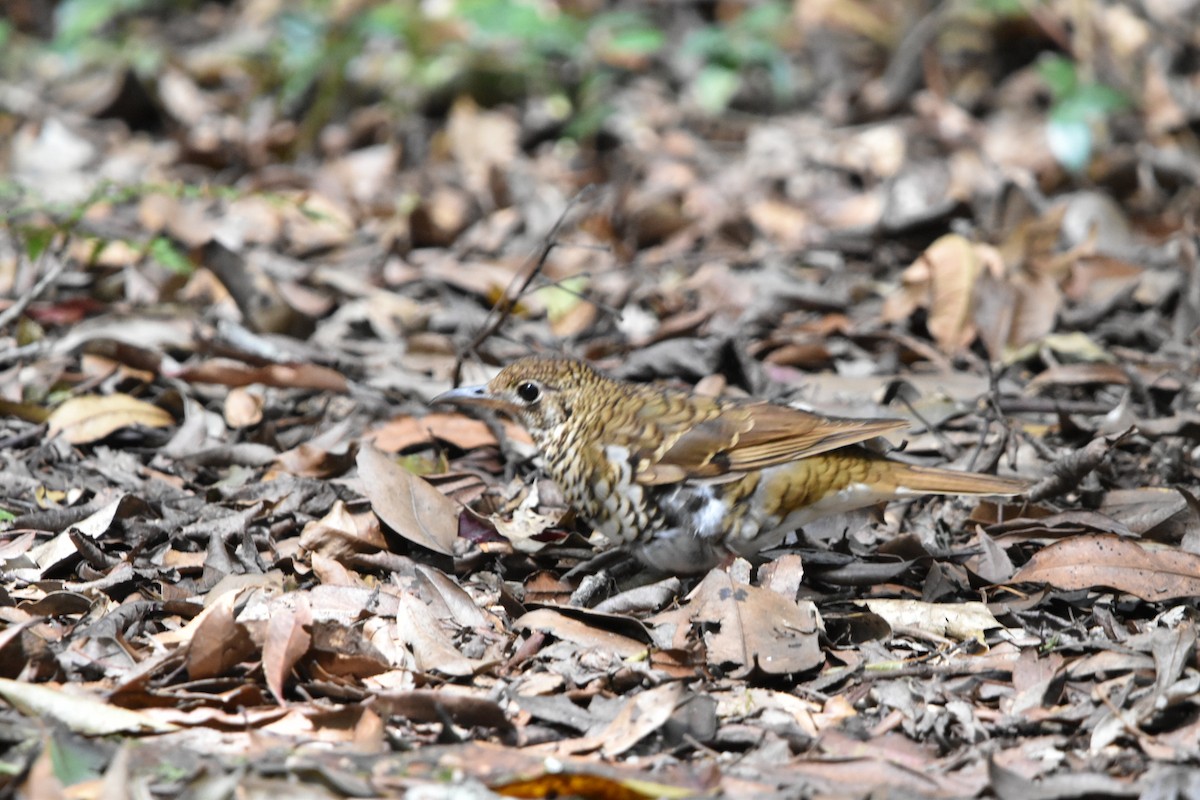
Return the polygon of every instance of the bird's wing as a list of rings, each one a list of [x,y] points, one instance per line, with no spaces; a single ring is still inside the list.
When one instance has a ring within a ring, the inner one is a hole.
[[[826,417],[784,406],[767,403],[740,403],[722,408],[720,412],[692,424],[682,423],[662,429],[662,444],[653,452],[640,452],[635,473],[640,484],[654,485],[677,482],[689,478],[709,478],[763,468],[830,451],[907,427],[908,423],[902,420],[858,419]]]

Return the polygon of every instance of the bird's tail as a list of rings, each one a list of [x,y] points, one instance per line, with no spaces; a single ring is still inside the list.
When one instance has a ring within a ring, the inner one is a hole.
[[[893,479],[901,494],[913,493],[957,495],[993,495],[1008,496],[1019,495],[1032,486],[1032,482],[1021,478],[1004,477],[972,472],[962,472],[946,469],[911,465],[892,461],[890,465]]]

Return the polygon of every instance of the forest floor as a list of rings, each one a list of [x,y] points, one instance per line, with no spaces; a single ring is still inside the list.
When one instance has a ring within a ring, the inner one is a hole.
[[[131,10],[97,22],[94,2],[8,2],[0,97],[0,382],[0,791],[34,798],[487,796],[1168,798],[1200,796],[1200,666],[1196,649],[1200,568],[1200,256],[1200,32],[1196,3],[919,4],[862,0],[788,5],[567,3],[511,4],[511,16],[488,17],[496,3],[462,3],[463,17],[436,16],[432,4],[184,3],[168,14]],[[575,355],[620,378],[771,399],[834,415],[910,420],[897,444],[908,461],[1030,477],[1035,489],[1007,504],[956,497],[913,500],[820,520],[779,549],[705,573],[609,586],[592,608],[570,602],[597,543],[565,506],[520,425],[428,405],[452,384],[481,382],[523,354]]]

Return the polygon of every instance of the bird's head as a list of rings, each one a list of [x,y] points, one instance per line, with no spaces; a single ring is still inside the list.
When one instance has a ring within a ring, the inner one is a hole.
[[[504,368],[487,384],[461,387],[439,395],[433,402],[492,408],[507,413],[521,423],[540,445],[571,419],[580,405],[590,402],[605,402],[600,396],[606,379],[586,363],[574,359],[534,356],[521,359]]]

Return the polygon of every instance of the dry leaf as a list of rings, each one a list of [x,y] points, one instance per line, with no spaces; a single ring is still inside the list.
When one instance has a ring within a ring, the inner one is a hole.
[[[348,392],[348,385],[344,376],[332,369],[311,363],[291,364],[271,364],[255,367],[227,359],[212,359],[201,363],[180,367],[172,370],[164,369],[163,375],[197,383],[214,383],[233,387],[260,384],[268,386],[311,389],[343,393]]]
[[[255,425],[262,421],[265,399],[260,392],[250,390],[243,387],[235,387],[227,394],[224,405],[224,416],[226,423],[230,428],[238,429]]]
[[[460,414],[434,412],[421,417],[403,416],[394,418],[368,434],[367,438],[383,451],[397,452],[419,444],[427,444],[433,439],[444,441],[463,450],[469,450],[498,443],[485,422]]]
[[[812,669],[825,662],[817,640],[821,624],[815,607],[811,602],[791,600],[769,589],[736,582],[723,570],[713,569],[692,592],[682,606],[651,618],[648,622],[654,626],[656,639],[685,650],[695,631],[701,632],[706,646],[708,663],[721,668],[736,667],[732,674],[743,677],[757,669],[770,675],[792,674]]]
[[[364,491],[374,510],[381,520],[403,537],[423,547],[448,555],[453,554],[453,546],[458,534],[459,506],[426,482],[401,467],[373,445],[363,445],[356,460]]]
[[[265,679],[270,690],[280,704],[285,704],[284,688],[296,663],[307,653],[312,643],[311,627],[314,623],[307,594],[294,592],[277,598],[271,602],[266,637],[263,646],[262,663]]]
[[[116,734],[162,733],[177,730],[175,725],[157,721],[134,711],[114,706],[83,693],[69,693],[38,684],[0,678],[0,696],[19,711],[29,717],[55,720],[76,733],[93,736],[106,736]]]
[[[85,444],[100,440],[120,429],[136,425],[154,428],[165,428],[174,424],[174,419],[169,412],[152,404],[125,394],[114,394],[105,396],[80,396],[67,400],[50,414],[48,435],[52,437],[61,434],[72,444]]]
[[[193,680],[206,680],[225,675],[237,664],[253,655],[256,648],[244,627],[234,620],[234,608],[242,592],[233,590],[222,594],[218,600],[203,611],[185,630],[191,633],[185,660],[188,676]]]
[[[856,602],[857,605],[864,606],[887,621],[892,628],[914,628],[939,637],[947,637],[957,640],[972,638],[982,641],[984,631],[1003,627],[994,617],[985,604],[977,602],[939,604],[910,600],[886,599],[874,599]]]
[[[1149,548],[1135,541],[1108,534],[1075,537],[1057,542],[1036,553],[1030,561],[1012,577],[1013,582],[1040,582],[1068,591],[1092,588],[1110,588],[1133,595],[1147,601],[1161,601],[1200,596],[1200,556],[1172,548]]]

